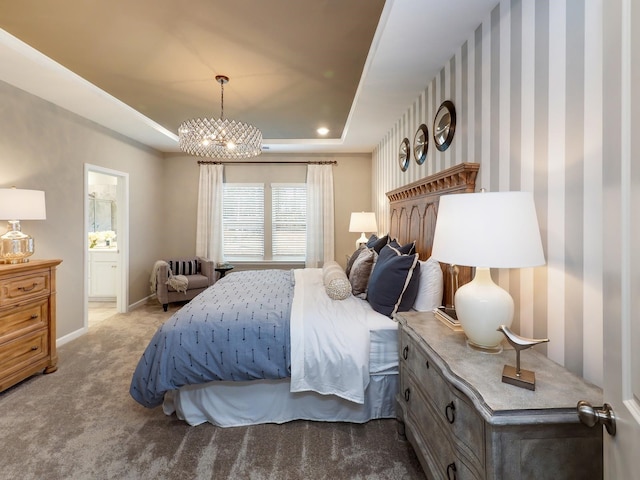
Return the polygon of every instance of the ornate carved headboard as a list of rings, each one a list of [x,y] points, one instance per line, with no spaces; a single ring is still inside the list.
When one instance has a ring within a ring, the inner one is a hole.
[[[390,237],[395,238],[402,244],[414,241],[421,260],[427,260],[431,254],[437,215],[439,199],[441,195],[455,193],[470,193],[475,191],[475,183],[479,167],[479,163],[462,163],[387,193],[390,203]],[[460,286],[471,281],[471,267],[459,267],[458,282]],[[445,275],[443,303],[447,305],[453,304],[453,295],[452,288]],[[448,265],[441,264],[444,275],[448,270]]]

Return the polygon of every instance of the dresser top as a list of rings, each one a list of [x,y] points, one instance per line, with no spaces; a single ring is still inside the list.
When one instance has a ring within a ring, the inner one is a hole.
[[[6,274],[10,275],[16,273],[21,273],[39,269],[42,268],[49,268],[54,267],[62,263],[62,259],[51,259],[49,260],[39,259],[28,260],[30,261],[14,264],[4,264],[0,263],[0,275]]]
[[[550,421],[549,416],[557,415],[554,421],[564,421],[568,413],[572,421],[577,421],[576,407],[578,400],[586,400],[595,405],[601,405],[603,400],[602,389],[587,382],[533,349],[521,351],[521,368],[535,372],[537,390],[533,391],[501,382],[504,364],[516,366],[516,352],[505,342],[503,353],[495,354],[483,353],[468,347],[464,333],[454,331],[444,325],[430,312],[402,312],[397,315],[399,322],[407,326],[409,333],[421,342],[447,379],[457,388],[469,396],[486,420],[493,424],[510,424],[520,416],[526,416],[530,423]],[[547,418],[536,420],[536,412]]]

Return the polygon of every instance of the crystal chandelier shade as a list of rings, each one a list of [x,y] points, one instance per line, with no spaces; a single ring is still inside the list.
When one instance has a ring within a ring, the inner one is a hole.
[[[262,132],[252,125],[224,118],[224,84],[230,80],[225,76],[216,76],[216,80],[221,84],[221,114],[219,119],[205,118],[190,119],[182,123],[178,129],[179,139],[179,146],[181,150],[191,155],[223,159],[244,159],[258,156],[262,151]]]

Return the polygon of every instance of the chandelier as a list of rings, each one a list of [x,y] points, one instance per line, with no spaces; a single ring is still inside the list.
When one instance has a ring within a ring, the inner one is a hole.
[[[225,159],[238,159],[255,157],[262,152],[262,132],[251,124],[224,119],[224,85],[230,81],[227,76],[219,75],[215,79],[221,86],[221,113],[219,119],[205,118],[190,119],[182,123],[178,129],[179,137],[179,145],[182,151],[192,155]]]

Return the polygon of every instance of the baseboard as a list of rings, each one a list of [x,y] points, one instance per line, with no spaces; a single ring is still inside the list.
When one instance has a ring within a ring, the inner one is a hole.
[[[75,339],[80,337],[88,332],[88,327],[83,327],[77,330],[57,339],[56,342],[56,348],[57,348]]]
[[[157,298],[155,294],[151,294],[134,303],[129,305],[128,308],[129,311],[140,307],[147,303],[150,299],[154,299]]]

